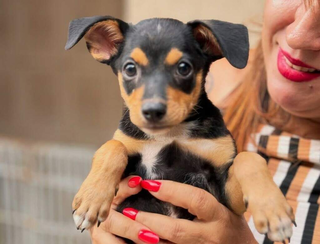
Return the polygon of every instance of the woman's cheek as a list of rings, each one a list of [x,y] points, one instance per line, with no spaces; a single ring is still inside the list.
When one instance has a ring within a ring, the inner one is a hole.
[[[289,25],[293,23],[295,19],[295,14],[298,7],[302,2],[301,0],[266,0],[265,4],[264,13],[264,18],[262,32],[262,40],[265,58],[269,58],[269,53],[274,49],[278,42],[277,38],[285,38],[286,33],[286,29]]]

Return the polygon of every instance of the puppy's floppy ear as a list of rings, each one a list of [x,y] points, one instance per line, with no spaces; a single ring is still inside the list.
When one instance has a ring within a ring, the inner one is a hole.
[[[192,28],[193,34],[196,40],[199,44],[205,54],[209,55],[213,60],[213,61],[221,58],[226,57],[230,64],[237,68],[244,68],[247,64],[249,50],[248,31],[246,27],[242,25],[238,24],[234,24],[226,22],[215,20],[205,20],[203,21],[197,20],[186,23]]]
[[[96,16],[92,17],[88,17],[72,20],[69,25],[69,34],[65,49],[68,50],[72,48],[75,45],[84,37],[86,41],[88,50],[95,59],[100,62],[109,64],[112,58],[118,53],[120,45],[124,40],[124,36],[126,32],[129,28],[128,24],[118,19],[114,18],[110,16]]]

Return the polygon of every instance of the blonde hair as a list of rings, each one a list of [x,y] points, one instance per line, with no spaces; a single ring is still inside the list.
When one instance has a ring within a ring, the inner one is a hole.
[[[260,41],[255,51],[251,66],[244,77],[243,81],[231,96],[233,98],[230,102],[225,112],[224,118],[228,128],[236,141],[237,147],[239,152],[243,151],[246,144],[251,135],[256,132],[259,124],[264,123],[268,123],[269,118],[275,115],[279,111],[279,107],[270,98],[266,84],[266,74],[263,55],[262,45]]]

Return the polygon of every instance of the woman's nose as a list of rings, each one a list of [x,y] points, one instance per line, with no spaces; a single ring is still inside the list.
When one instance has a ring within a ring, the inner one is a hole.
[[[286,31],[287,43],[294,49],[301,49],[319,51],[320,49],[320,4],[318,0],[314,0],[311,6],[307,7],[302,4],[297,10],[295,15],[295,19],[293,23],[289,25]]]

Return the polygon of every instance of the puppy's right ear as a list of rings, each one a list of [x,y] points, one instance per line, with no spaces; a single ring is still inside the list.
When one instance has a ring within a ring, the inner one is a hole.
[[[65,49],[68,50],[72,48],[75,45],[84,37],[86,41],[87,47],[92,56],[98,61],[104,63],[110,64],[111,59],[118,53],[120,45],[124,42],[124,36],[126,32],[129,28],[128,24],[118,19],[114,18],[110,16],[96,16],[94,17],[87,17],[79,19],[72,20],[69,25],[69,34]]]
[[[191,28],[195,39],[199,44],[204,53],[208,55],[212,61],[214,61],[223,57],[226,57],[230,64],[237,68],[243,69],[247,64],[249,52],[249,48],[248,31],[246,27],[239,24],[235,24],[217,20],[196,20],[187,23]]]

